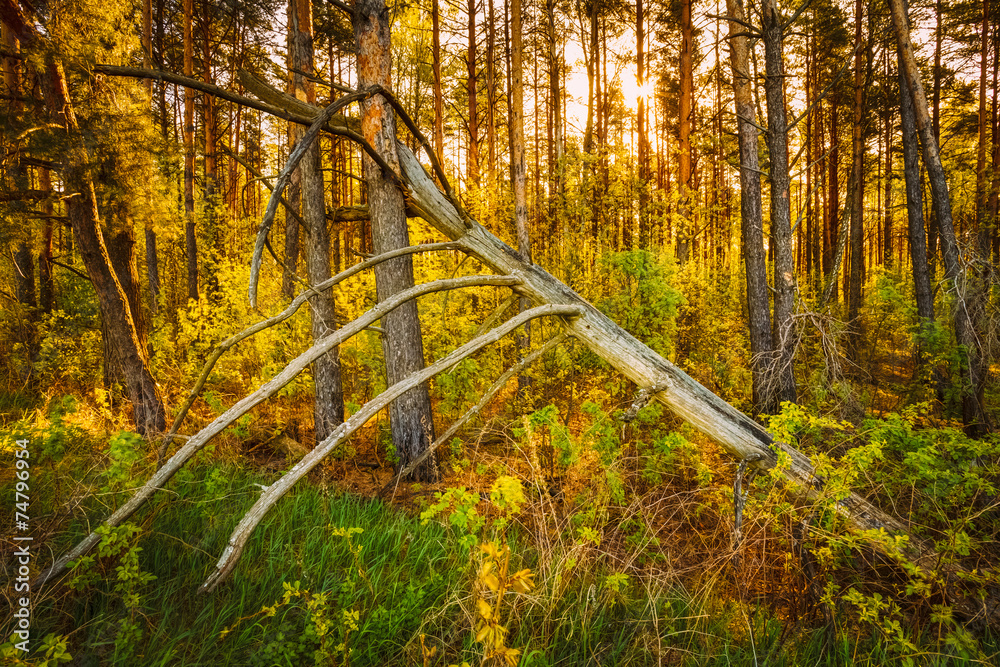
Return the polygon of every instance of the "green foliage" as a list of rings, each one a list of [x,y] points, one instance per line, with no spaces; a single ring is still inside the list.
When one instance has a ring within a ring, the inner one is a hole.
[[[16,635],[0,646],[0,665],[8,666],[39,667],[55,667],[60,664],[69,662],[73,659],[67,648],[68,636],[51,633],[42,638],[40,645],[34,650],[35,656],[31,658],[17,646],[22,641]]]
[[[464,487],[454,487],[434,494],[435,502],[420,514],[421,521],[425,524],[429,521],[442,516],[446,516],[449,524],[455,531],[459,543],[467,552],[478,542],[478,533],[485,524],[485,518],[475,509],[480,499],[478,493],[468,490]]]
[[[596,304],[599,309],[623,328],[666,358],[671,355],[677,329],[676,322],[679,307],[684,303],[684,297],[671,283],[673,272],[672,264],[657,259],[653,254],[645,250],[634,250],[607,254],[601,257],[599,264],[603,280],[602,285],[603,296],[597,299]]]

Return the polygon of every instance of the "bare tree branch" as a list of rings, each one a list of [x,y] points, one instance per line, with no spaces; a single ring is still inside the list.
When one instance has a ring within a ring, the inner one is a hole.
[[[334,430],[329,436],[266,490],[255,504],[244,516],[234,530],[228,544],[216,565],[216,570],[203,583],[198,592],[211,592],[226,579],[235,567],[252,532],[266,514],[286,492],[344,440],[395,399],[483,347],[498,340],[526,322],[539,317],[548,316],[572,317],[580,314],[582,309],[574,306],[547,304],[526,311],[512,318],[499,327],[470,341],[443,358],[393,385],[368,403]]]
[[[360,317],[322,339],[287,365],[282,371],[256,390],[242,399],[191,438],[129,500],[104,521],[104,525],[114,527],[127,520],[158,490],[162,488],[184,464],[218,434],[251,409],[276,393],[314,361],[405,302],[423,295],[443,290],[486,285],[511,287],[520,284],[520,279],[512,276],[469,276],[425,283],[396,294],[380,303]],[[85,554],[100,542],[101,536],[93,531],[65,555],[58,559],[36,582],[40,587],[62,573],[69,562]]]

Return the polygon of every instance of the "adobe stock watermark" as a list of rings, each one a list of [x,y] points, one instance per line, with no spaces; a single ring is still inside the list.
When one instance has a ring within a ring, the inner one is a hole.
[[[16,478],[14,504],[14,523],[15,533],[12,538],[15,544],[13,555],[15,576],[13,580],[14,586],[14,603],[13,618],[15,622],[13,635],[20,640],[14,644],[17,649],[25,653],[29,651],[30,628],[31,622],[30,573],[31,555],[29,546],[33,538],[29,535],[30,477],[30,458],[29,439],[16,440],[14,465]]]

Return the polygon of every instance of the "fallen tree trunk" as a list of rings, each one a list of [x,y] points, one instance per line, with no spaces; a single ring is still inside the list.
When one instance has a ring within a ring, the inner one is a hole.
[[[516,278],[515,291],[537,305],[573,306],[579,315],[563,322],[566,331],[640,387],[640,397],[653,397],[710,438],[740,462],[769,470],[777,467],[797,492],[811,499],[823,499],[823,483],[807,456],[784,443],[776,441],[771,434],[611,321],[567,286],[536,265],[524,261],[520,255],[463,212],[454,196],[446,196],[434,183],[412,152],[401,142],[397,142],[402,173],[394,176],[404,190],[408,211],[414,211],[451,240],[460,240],[466,251],[498,273]],[[908,525],[852,492],[836,501],[834,508],[853,529],[869,537],[873,546],[894,558],[912,561],[929,581],[953,586],[947,593],[954,610],[969,621],[1000,625],[1000,613],[995,595],[989,594],[982,601],[955,589],[960,574],[968,572],[959,565],[943,563],[932,543],[911,536]],[[182,451],[189,458],[193,441],[207,442],[200,432],[127,504],[106,523],[124,520],[183,463]],[[306,125],[314,125],[324,110],[298,102],[293,106],[275,92],[265,105],[252,100],[250,105]],[[365,143],[351,128],[357,122],[341,116],[331,116],[322,129]],[[140,70],[101,66],[94,69],[112,75],[139,76],[179,80],[178,75]],[[93,533],[84,542],[57,563],[42,578],[51,579],[72,558],[84,553],[100,539]],[[244,403],[263,400],[258,389],[204,430],[212,430]],[[207,90],[203,83],[185,79],[184,85]],[[907,535],[906,541],[891,540],[890,534]],[[223,91],[228,100],[234,94]]]
[[[408,204],[428,222],[449,238],[461,240],[468,251],[497,273],[518,276],[522,282],[513,289],[537,305],[552,304],[579,306],[580,316],[564,322],[566,331],[680,417],[714,440],[739,461],[748,462],[762,470],[779,466],[783,476],[809,499],[822,498],[823,483],[808,457],[786,444],[779,442],[764,428],[717,396],[621,328],[564,284],[536,265],[525,262],[520,255],[477,223],[464,220],[436,186],[412,152],[401,142],[398,147]],[[837,511],[853,529],[871,536],[876,547],[886,551],[888,540],[878,539],[892,534],[904,534],[910,537],[891,556],[911,560],[934,581],[938,571],[954,584],[959,567],[942,565],[940,557],[932,544],[910,535],[909,526],[885,512],[858,494],[852,493],[836,502]],[[1000,621],[997,606],[960,594],[950,600],[956,611],[966,618],[995,624]]]

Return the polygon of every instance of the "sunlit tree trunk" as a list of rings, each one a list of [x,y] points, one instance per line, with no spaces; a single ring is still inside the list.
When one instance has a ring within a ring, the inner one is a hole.
[[[468,113],[469,148],[468,153],[467,170],[469,185],[479,185],[479,159],[478,100],[476,64],[477,54],[476,13],[476,0],[468,0],[467,12],[468,18],[467,81]]]
[[[440,163],[444,164],[443,102],[440,43],[440,19],[439,0],[432,0],[432,62],[434,82],[433,86],[434,104],[434,148]]]
[[[194,90],[185,86],[184,93],[183,133],[184,153],[184,201],[188,299],[199,299],[198,270],[198,257],[195,214],[194,189],[195,156],[194,147]],[[193,0],[183,0],[183,25],[184,75],[193,79],[194,74],[192,21],[193,23]]]
[[[385,0],[356,0],[354,29],[358,52],[358,85],[362,90],[377,83],[388,89],[391,85],[390,25]],[[410,245],[402,192],[365,152],[362,159],[372,225],[374,252],[378,254]],[[409,301],[382,318],[383,348],[389,385],[399,382],[424,366],[422,338],[416,302]],[[401,396],[390,407],[390,419],[398,466],[406,466],[424,451],[433,440],[434,427],[428,387],[425,383]],[[394,111],[379,95],[362,101],[362,133],[391,167],[398,172],[399,164],[396,143],[396,129]],[[377,298],[382,301],[414,284],[411,256],[407,255],[376,265],[375,272]],[[438,477],[436,459],[432,456],[413,473],[418,481],[435,481]]]
[[[691,205],[692,157],[690,139],[693,115],[693,63],[692,59],[693,41],[693,29],[691,13],[691,0],[681,0],[681,47],[679,59],[680,92],[679,99],[678,146],[678,223],[676,249],[677,260],[682,264],[688,260],[693,240],[691,236],[693,231]]]
[[[204,268],[204,283],[208,291],[215,292],[218,288],[218,263],[225,251],[224,243],[225,239],[219,228],[218,216],[215,211],[218,186],[218,162],[217,151],[218,131],[214,96],[204,93],[202,97],[202,106],[204,141],[203,223],[205,231],[202,238],[208,241],[208,246],[202,249],[202,264]],[[202,0],[202,53],[203,81],[208,84],[213,84],[211,43],[211,6],[208,0]]]
[[[318,284],[331,277],[329,233],[326,222],[324,185],[319,142],[315,141],[308,149],[299,166],[302,204],[302,217],[308,227],[308,234],[305,246],[305,260],[310,284]],[[315,361],[312,370],[315,389],[314,419],[316,442],[324,440],[344,418],[344,407],[338,346],[334,346],[329,352]],[[300,72],[313,73],[313,42],[311,0],[292,0],[293,7],[289,12],[289,32],[290,54],[293,66],[292,78],[296,97],[310,103],[316,103],[315,86]],[[312,333],[313,339],[318,341],[336,329],[334,299],[328,291],[310,298]]]
[[[747,286],[747,303],[751,352],[751,366],[754,410],[759,413],[774,413],[777,408],[777,396],[768,380],[768,367],[773,351],[771,330],[766,258],[763,242],[763,222],[761,196],[761,181],[758,156],[758,130],[754,123],[755,113],[752,92],[753,80],[750,70],[748,41],[744,25],[746,21],[742,3],[738,0],[727,0],[728,14],[734,20],[729,23],[730,60],[739,138],[742,242]]]
[[[60,64],[50,61],[43,76],[46,100],[53,122],[66,129],[70,147],[63,159],[62,175],[66,193],[74,195],[66,198],[66,209],[86,269],[98,298],[104,327],[120,362],[133,411],[134,422],[139,433],[150,435],[165,428],[165,411],[157,386],[150,373],[147,354],[127,296],[112,265],[102,232],[93,185],[86,167],[89,159],[68,92],[65,75]]]

